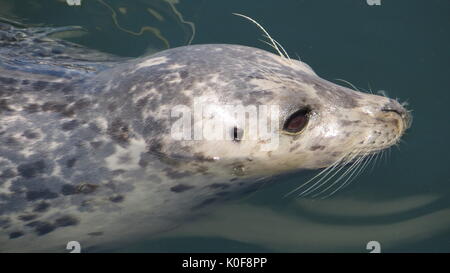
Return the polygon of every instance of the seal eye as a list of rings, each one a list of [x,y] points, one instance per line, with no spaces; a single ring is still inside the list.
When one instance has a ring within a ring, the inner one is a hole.
[[[232,138],[234,142],[240,142],[242,139],[243,134],[243,130],[238,128],[238,127],[234,126],[236,127],[233,127],[232,134]]]
[[[296,112],[289,117],[286,121],[282,129],[288,133],[295,134],[301,132],[305,127],[308,122],[309,116],[308,117],[309,110],[305,109],[303,109]]]

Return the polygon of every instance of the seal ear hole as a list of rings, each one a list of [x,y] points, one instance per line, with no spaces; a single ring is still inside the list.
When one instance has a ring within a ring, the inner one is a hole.
[[[310,109],[306,108],[297,111],[294,113],[288,118],[284,124],[283,129],[286,132],[290,134],[297,134],[301,132],[306,126],[309,120],[309,117]]]
[[[239,128],[236,126],[234,126],[232,132],[232,138],[234,142],[240,142],[242,140],[243,134],[243,130]]]

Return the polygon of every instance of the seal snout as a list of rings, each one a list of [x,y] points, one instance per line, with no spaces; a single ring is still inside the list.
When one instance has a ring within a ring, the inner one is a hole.
[[[401,125],[398,126],[402,128],[402,132],[408,129],[411,125],[412,121],[412,117],[411,113],[395,100],[391,99],[389,103],[385,104],[382,108],[381,111],[387,113],[395,113],[401,120]]]

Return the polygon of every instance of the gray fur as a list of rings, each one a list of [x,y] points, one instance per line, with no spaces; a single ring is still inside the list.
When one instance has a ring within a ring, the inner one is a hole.
[[[89,246],[101,246],[167,230],[192,217],[196,212],[237,194],[250,191],[259,187],[261,178],[289,171],[324,167],[337,159],[342,151],[336,150],[350,137],[335,139],[333,143],[326,138],[301,139],[307,136],[284,136],[281,152],[259,154],[252,147],[246,155],[246,142],[228,143],[230,154],[211,150],[206,144],[197,142],[181,143],[169,139],[171,119],[168,109],[178,104],[191,105],[194,98],[204,96],[211,90],[221,103],[251,105],[280,103],[282,114],[281,123],[294,112],[303,107],[311,107],[316,114],[310,122],[308,129],[315,130],[327,123],[329,113],[335,108],[335,118],[356,135],[368,126],[355,123],[353,112],[367,104],[374,107],[406,112],[394,101],[353,91],[336,85],[320,78],[307,65],[300,62],[293,64],[263,50],[238,45],[198,45],[170,49],[151,56],[128,60],[106,55],[65,42],[49,39],[44,34],[51,29],[18,29],[2,24],[0,56],[0,251],[63,251],[68,240],[79,240]],[[386,141],[395,141],[404,131],[387,131]],[[270,168],[266,166],[270,159],[274,162]],[[268,81],[274,85],[264,89]],[[388,122],[382,119],[380,126]]]

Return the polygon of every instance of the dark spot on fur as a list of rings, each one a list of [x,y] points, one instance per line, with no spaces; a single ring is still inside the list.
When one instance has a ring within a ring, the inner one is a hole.
[[[213,189],[225,189],[231,186],[229,184],[221,183],[215,183],[208,186],[209,187]]]
[[[349,120],[341,120],[340,123],[340,125],[344,127],[354,124],[360,123],[360,121],[358,120],[351,121]]]
[[[302,144],[298,143],[296,144],[289,149],[289,152],[292,152],[300,147],[301,145]]]
[[[123,202],[124,198],[124,196],[122,195],[114,195],[116,196],[112,196],[108,199],[112,202],[117,203]]]
[[[231,193],[227,191],[224,191],[216,193],[216,195],[222,197],[230,194]]]
[[[6,85],[12,85],[17,83],[19,81],[15,80],[17,79],[11,78],[0,77],[0,83],[2,83]]]
[[[107,108],[110,112],[114,112],[116,110],[117,106],[114,104],[116,103],[112,103],[108,105]]]
[[[173,179],[177,179],[184,178],[188,176],[190,176],[193,174],[189,171],[182,171],[182,172],[174,170],[170,168],[165,168],[164,170],[167,176],[168,177]]]
[[[101,146],[103,142],[101,141],[94,141],[90,142],[91,146],[95,149],[97,149]]]
[[[152,139],[148,146],[148,152],[153,153],[162,153],[162,150],[163,146],[160,139]]]
[[[116,169],[114,170],[110,173],[114,176],[118,176],[125,173],[127,171],[123,169]]]
[[[50,204],[46,202],[40,202],[39,204],[34,207],[33,211],[36,212],[43,212],[47,211],[50,206]]]
[[[62,93],[63,92],[67,93],[73,91],[74,89],[73,85],[69,84],[65,85],[62,89]]]
[[[206,157],[204,154],[200,153],[194,153],[194,157],[193,155],[194,160],[202,162],[213,162],[214,160],[214,159],[210,157]]]
[[[40,110],[40,106],[38,104],[32,103],[34,104],[28,104],[28,105],[24,107],[25,111],[27,111],[29,113],[34,113],[39,111]]]
[[[234,175],[239,176],[244,176],[245,174],[245,165],[242,163],[238,162],[233,164],[232,165],[232,171]]]
[[[325,149],[325,146],[319,145],[313,145],[315,146],[311,146],[310,149],[312,151],[321,150]]]
[[[76,194],[77,192],[77,191],[76,187],[70,184],[66,184],[64,185],[63,185],[61,189],[61,193],[64,195],[69,195]]]
[[[64,216],[63,216],[55,220],[55,226],[61,227],[72,226],[77,225],[79,222],[79,220],[72,216],[68,215]]]
[[[79,124],[77,120],[72,120],[62,124],[61,128],[66,131],[75,129]]]
[[[51,232],[57,228],[52,224],[47,222],[39,221],[35,221],[26,225],[26,226],[34,228],[34,229],[38,236],[41,236]]]
[[[18,174],[13,170],[11,169],[7,169],[5,170],[0,174],[0,178],[5,179],[14,177]]]
[[[178,185],[172,187],[169,189],[173,192],[177,192],[177,193],[186,191],[191,189],[195,187],[193,186],[191,186],[182,184],[178,184]]]
[[[91,122],[88,124],[88,128],[94,132],[97,133],[101,133],[102,131],[102,130],[96,122]]]
[[[209,170],[209,168],[205,166],[199,166],[196,170],[197,172],[202,174],[206,175],[208,170]]]
[[[56,47],[51,49],[51,53],[58,55],[63,53],[63,49],[59,47]]]
[[[10,226],[10,222],[9,218],[1,218],[0,216],[0,227],[2,227],[4,229],[8,228]]]
[[[244,189],[242,193],[244,195],[258,191],[261,187],[262,185],[261,183],[257,183],[255,184],[254,184]]]
[[[35,139],[39,137],[39,133],[35,132],[34,132],[31,130],[27,130],[23,132],[23,136],[24,136],[29,139]]]
[[[149,162],[149,160],[144,158],[141,156],[141,157],[138,164],[139,164],[140,167],[144,168],[148,166]]]
[[[149,96],[145,96],[145,97],[138,100],[136,104],[136,107],[140,108],[144,107],[147,103],[149,99]]]
[[[92,233],[88,233],[88,235],[93,236],[99,236],[103,235],[103,232],[90,232]]]
[[[91,101],[90,100],[86,98],[82,98],[82,99],[77,100],[74,105],[74,108],[79,109],[77,110],[84,108],[85,108],[91,104]]]
[[[218,199],[215,198],[209,198],[203,201],[199,204],[191,208],[194,209],[199,209],[204,207],[213,203]]]
[[[20,144],[19,140],[17,138],[10,136],[11,137],[7,137],[5,140],[5,143],[9,146],[19,146]]]
[[[124,144],[128,143],[130,136],[130,131],[128,125],[125,123],[120,119],[115,119],[109,126],[107,130],[108,134],[110,135],[112,139],[122,144]]]
[[[50,83],[50,85],[49,89],[54,90],[59,90],[64,89],[62,88],[66,85],[64,83],[56,82],[52,82],[54,83]]]
[[[4,99],[1,99],[0,102],[0,113],[4,111],[11,112],[15,111],[13,110],[15,109],[10,108],[8,104],[8,100]]]
[[[118,159],[119,164],[125,164],[131,161],[132,159],[130,155],[128,154],[123,154],[119,156]]]
[[[88,194],[89,194],[95,191],[98,187],[98,185],[91,184],[85,183],[80,185],[77,188],[77,193]]]
[[[18,218],[22,221],[29,221],[33,220],[38,216],[34,214],[29,214],[27,215],[20,215]]]
[[[75,164],[77,160],[77,158],[72,158],[68,160],[67,159],[66,165],[68,168],[72,168]]]
[[[95,191],[98,187],[98,185],[97,185],[85,183],[75,186],[70,184],[66,184],[62,186],[61,191],[62,194],[65,195],[84,194],[89,194]]]
[[[179,72],[180,78],[183,79],[187,78],[189,75],[189,73],[187,71],[183,70],[184,71]]]
[[[47,111],[59,113],[65,116],[69,117],[74,115],[74,113],[73,109],[67,108],[67,104],[66,103],[51,101],[53,102],[47,102],[42,105],[42,109],[43,111]]]
[[[48,82],[42,81],[37,81],[32,84],[33,89],[37,91],[40,91],[44,89],[48,86]]]
[[[20,237],[24,235],[24,233],[20,231],[13,231],[15,232],[11,232],[9,235],[9,238],[12,239],[14,239]]]
[[[31,163],[26,163],[19,165],[17,169],[21,176],[25,177],[26,178],[31,178],[43,173],[44,173],[45,168],[46,166],[44,161],[43,160],[39,160]]]
[[[58,195],[55,193],[47,189],[43,189],[45,190],[32,191],[28,191],[26,195],[26,197],[28,201],[32,201],[40,199],[53,199],[57,197]]]

